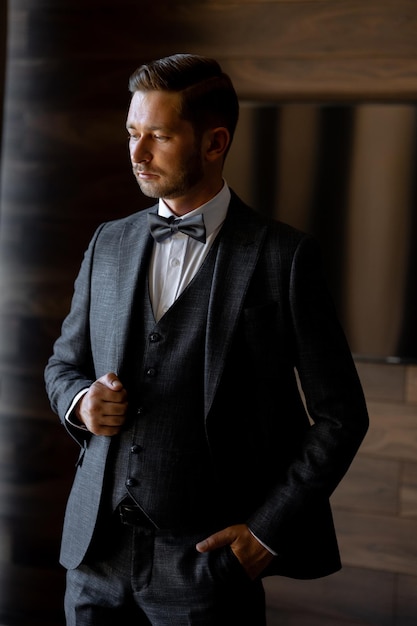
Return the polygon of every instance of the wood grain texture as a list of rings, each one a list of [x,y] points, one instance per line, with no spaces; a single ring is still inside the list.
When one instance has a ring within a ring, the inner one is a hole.
[[[401,62],[388,59],[374,59],[338,60],[330,56],[326,58],[299,61],[290,59],[241,59],[237,61],[225,59],[222,64],[225,70],[233,79],[239,94],[242,98],[282,102],[315,102],[319,101],[346,102],[368,101],[395,102],[415,101],[417,90],[417,61],[406,59]]]
[[[366,395],[368,399],[376,400],[389,403],[393,402],[401,403],[405,401],[405,397],[404,393],[405,387],[405,382],[407,367],[401,364],[392,364],[384,363],[382,367],[380,363],[357,361],[356,365],[360,379]]]
[[[392,616],[394,611],[396,576],[390,573],[345,566],[341,571],[330,577],[309,581],[302,581],[279,578],[269,578],[265,580],[266,595],[272,614],[281,619],[271,623],[279,625],[286,624],[293,626],[316,624],[332,626],[350,624],[372,626],[392,626]]]
[[[381,458],[411,461],[415,461],[417,457],[417,406],[413,405],[368,401],[368,407],[370,414],[370,428],[361,449],[362,453]]]
[[[415,626],[417,614],[417,577],[400,575],[398,578],[398,586],[397,605],[395,617],[395,622],[396,626]]]
[[[406,378],[406,386],[405,393],[407,402],[414,404],[417,404],[417,365],[411,365],[407,367]]]
[[[125,0],[117,4],[91,2],[84,5],[58,6],[52,2],[16,2],[16,26],[11,51],[18,58],[36,59],[43,59],[51,64],[58,50],[65,63],[67,76],[77,76],[76,65],[87,59],[99,63],[105,61],[110,78],[112,69],[119,62],[132,69],[141,61],[178,52],[193,52],[217,57],[231,75],[241,96],[285,100],[306,100],[327,99],[340,100],[371,99],[384,100],[414,100],[417,93],[417,7],[413,0],[401,0],[397,2],[369,0],[365,3],[358,0],[291,2],[270,1],[234,2],[164,2],[147,4],[145,19],[141,6],[136,2]],[[145,28],[152,23],[156,28]]]
[[[342,558],[342,562],[350,566],[372,569],[376,571],[380,571],[404,574],[417,577],[417,520],[384,515],[375,515],[336,509],[334,513],[336,530],[338,534]]]
[[[137,51],[148,58],[175,51],[198,51],[203,54],[217,50],[217,58],[224,59],[243,55],[253,59],[265,57],[305,59],[307,50],[309,58],[334,56],[346,59],[372,57],[405,59],[416,54],[417,46],[415,35],[417,20],[415,3],[410,0],[402,0],[394,4],[387,1],[369,0],[365,3],[358,0],[342,1],[336,2],[249,2],[245,3],[227,2],[186,2],[149,4],[146,9],[146,22],[157,24],[157,37],[154,29],[137,28],[144,20],[143,9],[134,2],[102,7],[88,14],[84,6],[75,6],[66,12],[52,3],[43,11],[27,7],[28,24],[39,36],[29,41],[31,53],[35,55],[57,49],[65,50],[68,56],[75,58],[83,55],[116,58],[124,58],[129,50],[126,41],[132,34],[131,43]],[[106,49],[91,50],[91,25],[95,23],[94,37],[96,41],[107,43]],[[119,46],[121,35],[125,45]],[[78,46],[72,46],[75,41],[79,42]],[[99,9],[101,19],[97,20]]]
[[[398,496],[401,484],[401,463],[395,460],[387,459],[378,459],[372,458],[360,452],[353,462],[347,474],[332,495],[331,501],[334,508],[361,512],[365,511],[375,513],[397,515],[399,510]]]
[[[401,478],[401,484],[399,493],[400,499],[400,512],[401,516],[417,519],[417,460],[413,463],[404,463],[403,466]]]

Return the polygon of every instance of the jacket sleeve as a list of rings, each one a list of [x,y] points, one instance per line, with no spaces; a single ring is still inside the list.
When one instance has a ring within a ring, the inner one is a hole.
[[[288,530],[296,519],[308,515],[309,510],[326,502],[348,469],[366,433],[368,426],[368,414],[362,389],[348,344],[338,320],[332,300],[329,294],[322,269],[319,249],[315,240],[307,236],[300,239],[295,251],[287,261],[283,291],[287,306],[288,330],[292,335],[292,349],[294,365],[298,373],[311,425],[305,432],[284,474],[279,477],[264,503],[248,520],[248,524],[254,534],[278,554],[283,548]]]
[[[96,232],[86,252],[78,275],[75,282],[71,308],[63,323],[60,336],[54,344],[53,353],[48,362],[45,369],[45,377],[46,389],[52,408],[58,415],[61,421],[75,438],[80,441],[86,437],[85,432],[70,425],[65,418],[73,400],[80,391],[90,386],[96,378],[92,358],[90,335],[90,303],[91,293],[90,286],[95,244],[101,227]]]

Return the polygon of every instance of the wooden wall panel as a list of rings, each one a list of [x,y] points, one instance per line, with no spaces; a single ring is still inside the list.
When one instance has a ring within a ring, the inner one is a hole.
[[[367,569],[351,568],[347,566],[331,577],[309,581],[295,581],[287,579],[266,579],[265,586],[270,607],[274,609],[272,625],[305,626],[315,625],[320,626],[352,625],[359,626],[393,626],[393,618],[395,599],[392,589],[396,578],[392,573],[378,572]]]
[[[405,392],[406,400],[412,403],[417,404],[417,368],[408,368],[407,373],[406,385]]]
[[[0,146],[2,141],[3,117],[3,113],[5,89],[5,79],[6,57],[7,28],[7,5],[5,1],[0,4]]]
[[[402,469],[402,477],[399,492],[399,497],[400,515],[404,517],[409,517],[417,520],[417,458],[414,463],[404,463]]]
[[[335,509],[335,522],[338,533],[340,548],[346,565],[353,567],[366,568],[377,571],[383,571],[414,576],[417,581],[417,519],[408,519],[395,516],[379,515],[353,512],[341,509]]]
[[[362,446],[362,452],[381,458],[399,459],[413,461],[417,460],[417,405],[395,404],[383,403],[372,401],[368,401],[368,407],[372,420],[372,424],[367,436]]]
[[[249,59],[282,58],[305,59],[307,49],[311,60],[332,56],[341,60],[378,57],[404,60],[416,53],[415,33],[417,22],[415,4],[410,0],[400,0],[396,3],[374,0],[361,1],[271,2],[207,2],[189,0],[184,2],[151,4],[146,7],[146,15],[137,3],[121,2],[117,5],[99,8],[101,19],[97,21],[94,36],[96,40],[107,42],[107,50],[112,58],[124,58],[127,46],[118,47],[121,32],[125,35],[138,34],[128,43],[136,45],[150,57],[166,52],[171,53],[173,49],[211,54],[216,51],[219,58],[245,57]],[[86,4],[67,11],[51,3],[44,12],[29,10],[29,28],[38,34],[29,44],[32,52],[38,52],[37,45],[47,52],[61,47],[71,56],[91,55],[91,25]],[[139,28],[144,20],[156,28]],[[74,50],[72,45],[75,35],[81,44]],[[119,9],[124,4],[132,19],[126,19],[127,13]],[[105,51],[97,50],[97,57],[107,56]],[[385,56],[383,52],[381,42],[385,42]]]
[[[415,626],[417,614],[417,595],[416,591],[417,587],[417,578],[409,576],[398,576],[398,593],[396,597],[397,604],[396,613],[396,623],[400,626]]]
[[[63,62],[81,76],[86,73],[84,63],[91,64],[91,77],[103,61],[117,68],[118,76],[108,77],[118,81],[141,60],[178,52],[195,52],[217,57],[231,74],[242,97],[285,100],[313,100],[322,99],[345,100],[367,99],[388,100],[415,100],[417,93],[417,8],[414,0],[366,0],[255,1],[194,1],[147,3],[145,12],[140,2],[123,0],[118,3],[89,0],[84,5],[43,1],[15,0],[11,3],[19,27],[11,52],[27,59],[46,58],[50,65]],[[58,50],[62,58],[55,57]]]
[[[332,497],[332,505],[340,509],[361,512],[365,510],[377,514],[398,515],[399,502],[398,495],[402,486],[401,479],[401,465],[399,461],[388,459],[377,459],[361,453],[354,460],[340,488],[336,489]]]

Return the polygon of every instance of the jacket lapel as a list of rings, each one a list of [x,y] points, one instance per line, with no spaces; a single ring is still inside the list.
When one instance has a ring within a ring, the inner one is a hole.
[[[236,196],[232,195],[232,199],[225,222],[220,235],[219,245],[213,277],[212,289],[209,304],[207,326],[207,338],[205,360],[205,417],[208,414],[222,374],[227,353],[229,349],[252,275],[255,268],[266,233],[266,226],[253,211],[240,202]]]
[[[123,361],[126,350],[126,344],[128,340],[133,308],[137,286],[145,279],[149,263],[149,258],[152,250],[153,240],[149,232],[146,215],[149,211],[141,211],[135,218],[126,223],[120,237],[119,252],[119,257],[117,265],[116,288],[116,309],[117,313],[115,321],[116,331],[114,335],[115,339],[113,348],[115,357],[114,358],[118,374],[123,365]]]

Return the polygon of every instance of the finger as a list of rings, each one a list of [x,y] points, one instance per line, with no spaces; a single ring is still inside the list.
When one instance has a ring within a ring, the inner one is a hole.
[[[103,427],[108,428],[120,429],[125,421],[128,407],[127,396],[126,392],[123,387],[120,391],[115,390],[111,390],[98,379],[80,400],[76,408],[76,414],[79,420],[86,425],[87,429],[96,434],[104,434],[98,431]]]
[[[88,395],[92,397],[96,401],[110,403],[127,403],[127,393],[120,379],[113,373],[108,373],[98,379],[90,388]]]
[[[112,372],[109,372],[98,379],[97,383],[98,382],[113,390],[120,390],[124,387],[122,383],[116,374]]]
[[[95,435],[100,435],[109,436],[111,437],[118,434],[121,430],[121,426],[96,425],[94,425],[87,429]]]
[[[90,415],[86,415],[84,423],[89,431],[96,435],[113,435],[119,433],[125,421],[125,415],[117,416],[112,415],[108,416],[102,414],[94,415],[88,414]]]
[[[196,544],[196,550],[202,553],[210,551],[229,545],[233,542],[235,538],[235,534],[231,532],[231,528],[227,528],[206,538],[200,542]]]

